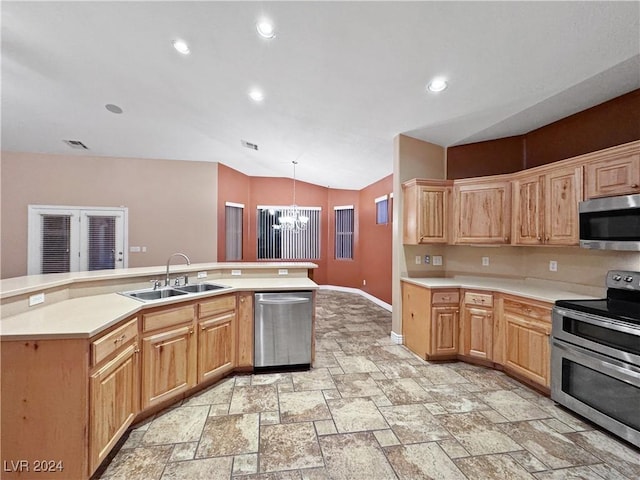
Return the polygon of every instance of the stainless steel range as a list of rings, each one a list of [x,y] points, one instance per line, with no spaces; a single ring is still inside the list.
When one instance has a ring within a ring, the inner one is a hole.
[[[640,272],[620,271],[609,271],[606,278],[607,298],[591,300],[559,300],[554,304],[552,319],[551,394],[552,399],[640,448]]]

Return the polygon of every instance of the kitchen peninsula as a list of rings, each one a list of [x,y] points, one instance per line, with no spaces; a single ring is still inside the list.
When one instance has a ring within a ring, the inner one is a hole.
[[[143,418],[215,382],[234,371],[251,371],[253,366],[253,293],[263,291],[315,291],[318,287],[310,277],[316,265],[312,263],[210,263],[172,266],[170,275],[189,276],[189,283],[206,282],[224,285],[223,289],[176,296],[145,302],[122,295],[117,292],[150,287],[148,282],[164,278],[164,266],[32,276],[7,279],[0,282],[2,309],[1,329],[2,389],[2,464],[17,466],[3,472],[3,478],[24,478],[25,468],[39,468],[38,478],[89,478],[133,422]]]

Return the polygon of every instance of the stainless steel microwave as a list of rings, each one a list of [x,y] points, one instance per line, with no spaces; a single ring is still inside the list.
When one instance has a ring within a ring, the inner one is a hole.
[[[579,202],[579,214],[580,246],[586,248],[608,250],[623,250],[640,251],[640,194],[600,198]]]

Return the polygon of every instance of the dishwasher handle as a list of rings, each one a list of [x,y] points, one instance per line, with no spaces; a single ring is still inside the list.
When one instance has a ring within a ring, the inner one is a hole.
[[[284,304],[288,305],[293,304],[299,304],[311,302],[311,298],[299,297],[288,297],[286,298],[262,299],[258,300],[258,304],[276,304],[280,305]]]

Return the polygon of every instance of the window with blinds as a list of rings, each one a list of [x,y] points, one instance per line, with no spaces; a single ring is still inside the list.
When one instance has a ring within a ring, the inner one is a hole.
[[[243,234],[243,219],[244,205],[228,202],[226,202],[225,207],[225,261],[235,261],[242,260],[243,256],[242,244]]]
[[[88,270],[94,270],[111,269],[115,268],[116,256],[116,218],[111,216],[89,216],[87,220],[88,222]]]
[[[376,224],[389,224],[389,205],[388,196],[384,195],[375,199],[376,209]]]
[[[335,219],[335,259],[353,259],[354,216],[354,206],[338,206],[334,207]]]
[[[71,216],[67,215],[43,215],[41,225],[41,232],[42,252],[40,264],[41,273],[58,273],[70,271],[71,233]]]
[[[279,228],[280,224],[279,217],[287,215],[288,206],[258,206],[257,211],[257,259],[268,259],[307,260],[320,258],[320,223],[321,207],[298,207],[299,214],[308,218],[306,229],[293,231]]]

